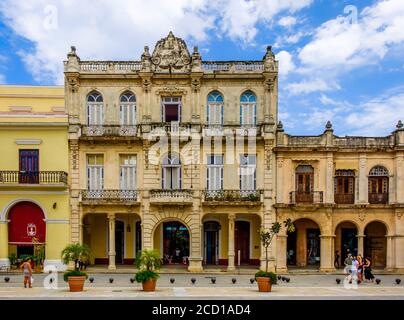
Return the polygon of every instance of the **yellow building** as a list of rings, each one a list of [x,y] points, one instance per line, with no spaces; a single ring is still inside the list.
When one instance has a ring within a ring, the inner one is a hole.
[[[19,257],[26,254],[30,255],[34,253],[33,242],[45,245],[45,266],[52,265],[63,268],[60,258],[61,249],[70,241],[68,173],[68,121],[64,105],[64,87],[13,86],[3,85],[0,88],[0,144],[2,148],[2,153],[0,159],[0,265],[8,265],[10,256],[15,255]]]

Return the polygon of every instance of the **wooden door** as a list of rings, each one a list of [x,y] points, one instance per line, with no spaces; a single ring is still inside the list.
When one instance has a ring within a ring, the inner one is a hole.
[[[237,266],[238,264],[238,252],[240,249],[240,262],[241,264],[245,263],[249,263],[250,257],[250,223],[246,221],[236,221],[235,224],[235,262]]]
[[[22,183],[39,183],[39,150],[19,150],[19,171],[20,169],[19,182]]]

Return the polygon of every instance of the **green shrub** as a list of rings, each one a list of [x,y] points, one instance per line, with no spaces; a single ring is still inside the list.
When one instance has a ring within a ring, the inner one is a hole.
[[[88,276],[85,272],[74,270],[70,270],[72,271],[68,271],[64,273],[63,278],[65,282],[68,282],[68,277],[73,276],[85,276],[87,280]]]
[[[148,270],[144,270],[136,273],[135,278],[135,279],[138,283],[142,283],[148,280],[153,279],[157,279],[159,276],[159,274],[153,271]]]
[[[271,285],[272,284],[277,284],[277,276],[276,274],[272,272],[259,271],[255,274],[255,278],[260,277],[266,277],[270,278]]]

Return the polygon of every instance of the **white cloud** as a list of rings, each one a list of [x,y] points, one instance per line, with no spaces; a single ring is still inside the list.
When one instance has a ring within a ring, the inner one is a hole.
[[[325,80],[318,78],[314,79],[308,80],[304,80],[300,82],[290,83],[286,85],[286,91],[292,95],[307,94],[320,91],[324,91],[339,90],[340,88],[339,84],[335,82],[326,82]]]
[[[280,52],[276,54],[276,58],[279,62],[279,73],[281,76],[285,76],[290,72],[291,72],[295,69],[295,65],[294,65],[292,56],[289,52],[285,51],[280,51]]]
[[[28,69],[37,81],[63,83],[62,63],[71,45],[75,45],[82,59],[139,59],[144,45],[154,46],[155,42],[166,35],[170,29],[178,36],[199,43],[208,40],[208,32],[214,29],[218,36],[228,36],[235,40],[241,40],[245,43],[252,43],[257,33],[257,24],[261,22],[269,23],[274,16],[282,12],[293,13],[311,4],[313,0],[221,0],[214,2],[206,0],[178,0],[174,1],[158,0],[154,1],[128,0],[117,0],[81,1],[79,5],[76,0],[37,0],[25,1],[1,0],[0,11],[3,15],[5,23],[17,34],[31,41],[33,45],[31,49],[18,52]]]
[[[404,121],[404,91],[400,92],[381,96],[368,101],[358,106],[358,110],[349,114],[345,117],[345,123],[350,128],[352,134],[357,135],[377,136],[382,135],[386,135],[393,131],[395,125],[400,119]]]
[[[278,23],[281,26],[286,27],[290,27],[296,24],[297,20],[295,17],[291,16],[285,16],[280,19]]]
[[[347,16],[341,16],[323,23],[315,32],[312,40],[300,51],[299,56],[304,69],[308,72],[318,71],[323,73],[325,69],[331,69],[336,71],[340,71],[354,67],[372,64],[376,63],[385,57],[388,51],[395,46],[404,42],[404,1],[400,0],[387,0],[380,1],[374,5],[366,8],[360,13],[357,23],[353,20],[351,15]]]

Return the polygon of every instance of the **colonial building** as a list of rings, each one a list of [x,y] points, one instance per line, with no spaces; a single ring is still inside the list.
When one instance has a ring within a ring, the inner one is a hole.
[[[324,133],[318,136],[293,136],[285,134],[281,122],[277,127],[277,145],[275,150],[277,159],[276,192],[276,208],[278,220],[290,218],[294,221],[297,230],[292,234],[286,234],[284,230],[277,238],[277,270],[283,271],[290,267],[318,266],[323,271],[333,271],[337,265],[341,265],[348,253],[370,257],[374,267],[380,267],[392,271],[404,271],[404,221],[402,217],[404,210],[404,133],[403,124],[399,121],[396,129],[391,135],[384,137],[361,137],[349,136],[341,137],[334,135],[331,123],[327,123]],[[335,261],[337,251],[340,258]]]
[[[3,85],[0,89],[0,144],[2,148],[0,159],[0,265],[10,265],[9,257],[18,257],[35,254],[34,247],[42,246],[45,250],[45,265],[49,264],[61,266],[60,253],[64,246],[70,241],[69,228],[70,211],[69,206],[69,194],[67,177],[68,165],[68,142],[67,138],[68,126],[67,116],[64,110],[64,87],[9,86]]]
[[[274,193],[273,172],[275,164],[274,147],[277,116],[277,81],[278,65],[270,47],[261,61],[203,61],[197,47],[190,53],[184,41],[171,33],[159,41],[151,54],[146,46],[139,61],[81,61],[73,46],[65,64],[66,102],[69,118],[69,151],[71,199],[71,240],[86,243],[92,248],[95,263],[108,265],[109,270],[114,270],[117,264],[132,264],[136,254],[142,248],[156,248],[166,264],[184,265],[191,271],[200,271],[207,264],[224,265],[231,271],[239,264],[259,265],[262,256],[258,230],[262,226],[269,227],[276,219],[273,200]],[[274,252],[270,251],[271,269],[275,267]]]

